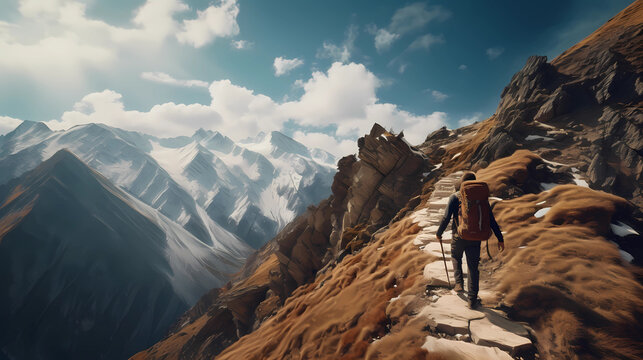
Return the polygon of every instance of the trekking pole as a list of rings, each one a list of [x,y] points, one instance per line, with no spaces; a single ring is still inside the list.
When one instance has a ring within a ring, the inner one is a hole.
[[[447,265],[444,251],[442,243],[442,242],[441,238],[439,242],[440,243],[441,249],[442,252],[445,269],[446,274],[449,287],[450,289],[451,287],[450,282]]]

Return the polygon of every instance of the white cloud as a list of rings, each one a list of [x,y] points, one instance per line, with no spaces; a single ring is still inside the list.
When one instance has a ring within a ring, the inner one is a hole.
[[[461,127],[465,126],[470,125],[481,120],[482,115],[481,113],[477,113],[472,116],[467,118],[463,118],[458,121],[458,125]]]
[[[403,74],[408,66],[408,65],[404,63],[399,66],[398,71],[401,74]]]
[[[406,34],[422,28],[432,21],[444,21],[450,16],[450,12],[439,6],[433,6],[429,7],[424,3],[417,2],[406,6],[397,10],[392,17],[389,25],[385,28],[378,29],[375,25],[371,25],[366,29],[374,35],[375,46],[378,52],[383,52],[389,49],[394,42]],[[444,37],[427,34],[415,40],[408,49],[418,49],[422,48],[427,49],[434,43],[444,42]]]
[[[178,80],[167,74],[162,72],[141,72],[141,78],[147,80],[154,82],[172,85],[176,86],[189,87],[202,87],[206,88],[210,85],[207,82],[199,80]]]
[[[400,35],[396,33],[392,33],[385,29],[378,29],[375,36],[375,47],[378,52],[382,52],[387,50],[391,48],[392,43],[400,37]]]
[[[250,41],[244,40],[235,40],[237,41],[232,41],[231,43],[233,47],[240,50],[249,49],[253,47],[254,43]]]
[[[300,66],[304,64],[303,60],[299,59],[300,58],[289,59],[281,57],[274,58],[273,66],[275,71],[275,76],[281,76],[287,73]]]
[[[389,30],[398,34],[404,34],[411,31],[419,29],[434,20],[441,21],[445,20],[450,16],[450,12],[439,6],[427,7],[426,3],[421,3],[417,2],[406,6],[397,10],[393,16],[389,26]]]
[[[493,60],[497,58],[504,52],[504,48],[500,47],[493,47],[495,48],[490,48],[486,49],[486,54],[490,60]]]
[[[431,95],[437,102],[441,102],[445,100],[449,97],[448,95],[441,92],[437,90],[433,90],[431,91]]]
[[[447,115],[441,111],[425,115],[417,115],[401,109],[395,104],[379,102],[376,93],[382,82],[362,64],[336,62],[325,72],[315,71],[308,80],[300,82],[304,92],[299,98],[279,103],[271,98],[225,80],[213,81],[209,88],[212,100],[210,105],[166,103],[154,106],[148,111],[125,110],[120,94],[110,90],[87,95],[74,106],[73,110],[65,112],[59,121],[46,122],[52,129],[63,129],[79,124],[96,122],[135,131],[140,131],[159,136],[189,135],[199,127],[216,130],[237,139],[255,136],[259,131],[281,130],[286,122],[291,121],[304,129],[336,128],[335,133],[328,134],[335,142],[321,135],[320,130],[302,131],[298,139],[307,138],[317,146],[334,154],[349,148],[349,142],[368,132],[375,122],[398,131],[405,130],[406,137],[412,143],[421,143],[428,133],[445,124]]]
[[[24,121],[21,120],[6,116],[0,116],[0,135],[3,135],[8,133],[12,131]]]
[[[185,19],[182,27],[175,18],[178,14],[188,11],[189,7],[180,0],[147,0],[133,12],[129,24],[116,26],[87,15],[87,4],[78,0],[20,0],[17,7],[21,16],[10,22],[0,22],[0,73],[21,73],[44,85],[57,88],[81,84],[86,73],[91,70],[107,71],[116,68],[122,71],[132,66],[141,65],[149,61],[158,61],[161,48],[170,37],[177,36],[181,41],[200,47],[218,36],[230,36],[239,32],[236,17],[239,11],[235,1],[228,0],[199,12],[195,20]]]
[[[435,44],[444,43],[445,41],[443,35],[438,35],[426,34],[417,38],[409,45],[409,49],[412,50],[421,49],[428,50],[431,46]]]
[[[337,157],[345,156],[351,154],[357,153],[358,149],[356,140],[348,139],[339,140],[335,137],[324,133],[316,132],[310,132],[296,131],[293,135],[293,139],[308,146],[306,147],[324,149]]]
[[[101,123],[116,127],[145,133],[158,136],[170,136],[174,134],[190,134],[199,128],[216,128],[222,124],[221,116],[208,105],[194,104],[189,105],[169,103],[154,106],[147,112],[143,112],[131,110],[125,110],[122,100],[122,95],[110,90],[88,94],[80,101],[76,103],[71,111],[64,112],[60,120],[53,120],[45,122],[50,128],[56,130],[67,129],[76,125],[90,123]]]
[[[198,48],[210,43],[217,37],[227,37],[239,34],[239,27],[236,20],[239,13],[239,8],[236,0],[222,0],[218,6],[212,5],[202,11],[198,11],[198,15],[196,19],[183,21],[183,29],[176,36],[179,42],[190,44]]]
[[[333,43],[328,42],[324,42],[321,49],[318,50],[316,56],[319,58],[329,58],[335,61],[339,61],[345,63],[349,61],[354,50],[354,44],[358,34],[358,28],[355,24],[348,27],[346,33],[346,37],[343,43],[339,46]]]
[[[463,64],[461,64],[458,68],[458,69],[463,71],[466,70],[467,70],[467,65]]]

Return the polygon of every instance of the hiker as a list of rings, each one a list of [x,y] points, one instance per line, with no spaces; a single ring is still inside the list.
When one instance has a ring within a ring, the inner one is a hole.
[[[465,172],[461,178],[459,190],[449,198],[447,208],[436,235],[438,240],[442,243],[442,234],[453,216],[452,232],[451,255],[454,269],[455,283],[454,291],[463,292],[462,256],[464,251],[466,255],[468,270],[467,294],[469,307],[476,308],[480,303],[478,298],[479,282],[479,272],[478,268],[480,257],[481,242],[487,240],[492,230],[498,240],[498,247],[499,251],[504,251],[504,240],[500,229],[489,206],[488,200],[489,192],[487,184],[483,182],[476,182],[476,175],[472,172]],[[468,201],[465,205],[461,206],[463,196]],[[468,228],[467,224],[474,224]]]

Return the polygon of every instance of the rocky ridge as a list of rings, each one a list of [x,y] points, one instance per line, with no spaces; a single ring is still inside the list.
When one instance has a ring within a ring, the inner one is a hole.
[[[359,142],[360,156],[340,159],[331,197],[288,226],[247,263],[241,274],[225,288],[203,300],[207,303],[190,312],[165,340],[133,357],[139,359],[263,358],[407,359],[538,358],[641,358],[639,339],[643,289],[641,277],[640,148],[640,94],[622,90],[640,82],[639,48],[624,44],[620,39],[639,39],[643,1],[637,1],[591,36],[581,49],[598,45],[583,61],[576,59],[582,52],[573,51],[549,64],[543,57],[532,57],[506,88],[496,114],[485,121],[452,131],[444,128],[429,135],[418,151],[411,147],[405,148],[403,139],[376,127]],[[507,250],[491,259],[483,254],[481,285],[482,311],[468,312],[463,302],[445,287],[446,274],[433,238],[436,224],[460,170],[472,169],[491,186],[494,210],[507,240]],[[236,308],[226,293],[240,299],[259,288],[265,289]],[[614,57],[591,57],[607,48],[621,55]],[[607,164],[607,174],[596,175],[594,162]],[[612,81],[603,69],[618,68]],[[211,322],[220,310],[231,314]],[[319,249],[314,251],[312,238],[318,235]],[[590,153],[601,142],[607,150]],[[617,113],[621,120],[609,120],[609,112]],[[613,161],[621,154],[625,162]]]

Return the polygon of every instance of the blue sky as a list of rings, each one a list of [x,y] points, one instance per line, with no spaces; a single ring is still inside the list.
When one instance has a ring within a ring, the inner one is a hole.
[[[99,1],[61,0],[0,0],[0,78],[0,132],[5,132],[21,120],[45,121],[51,128],[60,129],[86,122],[99,122],[161,136],[186,135],[201,127],[219,130],[236,139],[255,135],[258,131],[281,130],[303,142],[340,154],[355,149],[354,141],[376,121],[397,131],[404,129],[410,141],[416,143],[441,124],[453,128],[475,120],[482,120],[494,112],[503,88],[531,54],[554,56],[583,38],[628,5],[631,1],[434,1],[420,2],[357,0],[353,1],[251,0],[198,1],[176,0]]]

